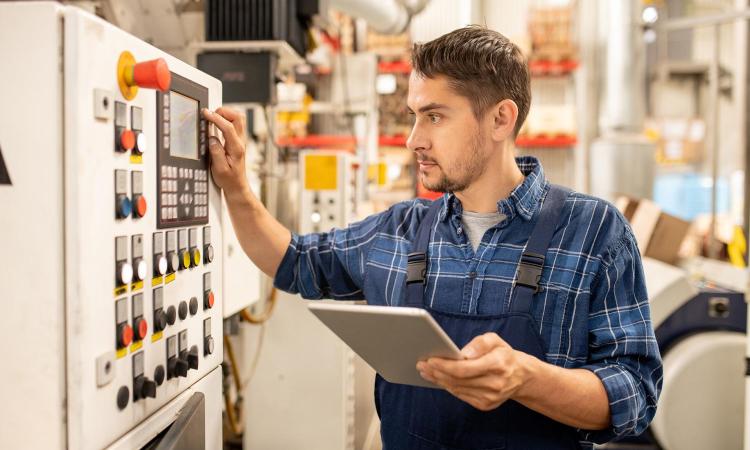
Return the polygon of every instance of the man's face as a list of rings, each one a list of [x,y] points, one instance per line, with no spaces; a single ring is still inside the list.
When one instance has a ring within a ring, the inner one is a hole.
[[[418,174],[424,187],[430,190],[444,192],[461,192],[485,172],[491,149],[488,133],[474,115],[468,99],[454,92],[444,77],[423,78],[413,72],[410,77],[407,104],[409,110],[415,117],[413,129],[407,141],[407,147],[415,153],[418,163]]]

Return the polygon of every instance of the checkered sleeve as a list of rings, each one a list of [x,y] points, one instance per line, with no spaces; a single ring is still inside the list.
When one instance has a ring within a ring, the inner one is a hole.
[[[292,233],[292,238],[274,279],[274,286],[286,292],[299,293],[304,299],[318,299],[327,298],[339,300],[363,300],[362,287],[367,253],[376,236],[378,228],[388,212],[384,212],[369,217],[342,229],[333,229],[326,233],[315,233],[303,235]]]
[[[608,429],[597,431],[581,430],[583,438],[589,441],[600,443],[624,436],[637,435],[644,431],[654,416],[662,382],[662,362],[651,322],[649,305],[640,254],[630,228],[626,228],[623,237],[604,255],[603,262],[592,285],[591,303],[588,321],[589,327],[589,361],[583,368],[590,370],[600,378],[608,395],[611,417],[611,425]]]

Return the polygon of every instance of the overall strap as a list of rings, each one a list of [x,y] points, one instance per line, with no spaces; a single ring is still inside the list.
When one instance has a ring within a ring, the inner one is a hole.
[[[408,254],[407,277],[407,287],[406,306],[417,307],[423,307],[424,287],[426,283],[427,253],[431,231],[436,220],[442,205],[442,198],[432,202],[427,212],[420,223],[412,245],[412,251]]]
[[[539,283],[544,265],[545,257],[555,230],[558,224],[567,197],[571,191],[566,188],[551,184],[549,191],[538,214],[533,230],[528,240],[517,269],[513,291],[510,304],[510,311],[527,313],[531,311],[533,295],[539,290]]]

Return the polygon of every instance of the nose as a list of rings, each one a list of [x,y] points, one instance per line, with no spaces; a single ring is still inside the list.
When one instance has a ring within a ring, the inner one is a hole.
[[[407,139],[406,144],[407,148],[412,151],[421,151],[429,149],[429,141],[428,137],[424,134],[418,124],[419,123],[415,123],[412,128],[410,135]]]

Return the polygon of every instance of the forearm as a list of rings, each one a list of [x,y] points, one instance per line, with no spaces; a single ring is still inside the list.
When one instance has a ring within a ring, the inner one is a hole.
[[[261,270],[271,278],[275,277],[276,273],[291,240],[291,232],[273,217],[253,193],[249,190],[224,193],[235,233],[245,253]]]
[[[607,394],[601,380],[591,371],[584,369],[566,369],[547,363],[527,354],[519,352],[523,369],[525,381],[513,397],[514,400],[533,410],[564,424],[574,427],[589,430],[605,429],[611,425],[610,408]]]

